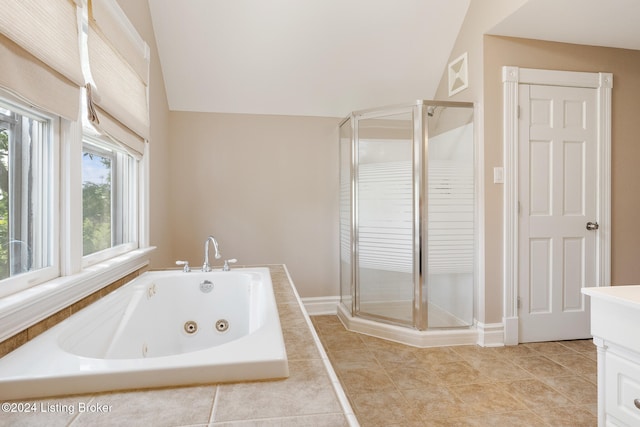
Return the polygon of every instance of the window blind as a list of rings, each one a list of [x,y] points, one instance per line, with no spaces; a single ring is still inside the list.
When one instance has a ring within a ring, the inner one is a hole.
[[[80,56],[78,6],[72,0],[0,0],[0,58],[0,85],[23,99],[27,102],[69,119],[76,120],[78,116],[80,96],[79,88],[84,85]]]
[[[150,139],[148,99],[149,48],[136,32],[124,13],[113,0],[91,0],[89,11],[88,46],[89,69],[95,86],[89,92],[89,110],[96,109],[93,125],[99,130],[141,154],[144,141]]]
[[[94,20],[106,38],[124,59],[136,72],[145,84],[148,84],[149,78],[149,49],[147,44],[140,36],[130,22],[125,18],[123,13],[114,0],[92,0],[92,4],[91,13]]]

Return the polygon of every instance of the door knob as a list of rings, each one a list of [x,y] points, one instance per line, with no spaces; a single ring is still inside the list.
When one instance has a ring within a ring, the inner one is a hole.
[[[599,228],[599,224],[596,222],[587,222],[586,227],[586,229],[591,231],[596,230]]]

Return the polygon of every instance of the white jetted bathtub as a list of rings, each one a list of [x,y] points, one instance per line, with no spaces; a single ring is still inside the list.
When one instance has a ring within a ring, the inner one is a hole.
[[[287,359],[269,268],[239,268],[230,271],[194,272],[170,271],[148,272],[74,315],[0,359],[0,399],[12,399],[124,389],[284,378],[289,376]]]

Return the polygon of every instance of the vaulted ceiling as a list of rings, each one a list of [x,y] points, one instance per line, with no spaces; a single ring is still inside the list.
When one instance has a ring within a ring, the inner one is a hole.
[[[342,117],[353,110],[433,98],[469,5],[470,0],[149,0],[170,110]],[[523,6],[492,29],[493,34],[634,49],[640,49],[640,26],[636,22],[640,14],[640,0],[529,0]]]
[[[529,0],[524,5],[493,28],[490,32],[492,34],[578,44],[640,50],[640,26],[637,22],[640,18],[640,0]]]
[[[354,110],[433,97],[467,9],[470,0],[149,0],[170,108],[174,110],[324,116],[343,116]]]

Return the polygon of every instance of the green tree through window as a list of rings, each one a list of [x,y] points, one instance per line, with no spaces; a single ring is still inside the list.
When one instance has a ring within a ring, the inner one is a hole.
[[[0,280],[10,276],[9,261],[9,183],[8,162],[9,140],[8,129],[4,128],[0,128]]]
[[[83,155],[83,255],[90,254],[112,247],[112,227],[111,208],[112,190],[111,167],[112,159],[108,156],[85,151]]]
[[[51,154],[50,123],[49,119],[11,108],[4,104],[0,104],[0,280],[52,266],[54,261],[51,240],[53,232],[50,226],[55,216],[52,203],[52,194],[53,158]]]

